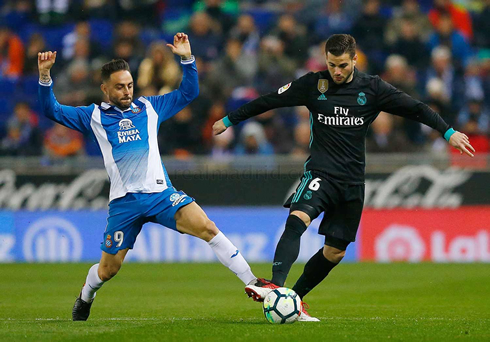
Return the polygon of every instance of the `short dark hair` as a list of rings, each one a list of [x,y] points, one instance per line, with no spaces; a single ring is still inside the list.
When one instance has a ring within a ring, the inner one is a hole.
[[[125,60],[121,59],[114,59],[104,64],[101,69],[101,77],[103,82],[107,81],[110,77],[112,73],[123,70],[126,70],[130,72],[130,68],[128,63]]]
[[[335,56],[340,56],[345,53],[349,53],[350,57],[353,58],[356,53],[356,43],[355,39],[351,35],[345,34],[334,34],[327,39],[325,46],[325,53],[328,54],[329,52]]]

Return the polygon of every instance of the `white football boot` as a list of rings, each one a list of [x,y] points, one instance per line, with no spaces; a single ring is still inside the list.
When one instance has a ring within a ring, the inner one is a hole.
[[[317,318],[310,316],[308,312],[305,310],[309,308],[307,304],[303,302],[301,302],[301,311],[297,321],[302,322],[317,322],[321,321]]]
[[[253,298],[253,300],[259,302],[263,302],[266,296],[273,290],[277,288],[279,288],[280,287],[276,285],[267,280],[262,278],[258,278],[256,282],[252,285],[248,285],[245,287],[245,291],[248,296]]]

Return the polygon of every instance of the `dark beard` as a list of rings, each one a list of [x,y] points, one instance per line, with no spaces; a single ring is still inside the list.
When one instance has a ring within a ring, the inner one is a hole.
[[[131,103],[128,105],[123,105],[120,101],[116,100],[111,100],[111,101],[114,105],[120,109],[125,110],[130,108],[131,104]]]
[[[340,85],[346,84],[349,79],[354,72],[354,67],[351,72],[348,76],[346,76],[342,83],[337,83],[334,81],[335,84]],[[332,79],[334,79],[333,76]]]

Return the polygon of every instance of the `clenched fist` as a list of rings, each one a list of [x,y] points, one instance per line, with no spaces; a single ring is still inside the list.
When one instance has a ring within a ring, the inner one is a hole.
[[[54,65],[56,58],[57,51],[53,52],[49,51],[47,52],[39,52],[38,55],[38,60],[39,78],[42,83],[48,84],[51,82],[50,71],[51,67]]]
[[[213,133],[214,135],[218,135],[224,132],[227,128],[224,123],[222,119],[221,119],[217,121],[213,124],[212,130],[213,128]]]
[[[56,59],[57,52],[47,51],[49,52],[39,52],[38,55],[38,67],[40,72],[43,71],[49,71],[54,64]]]

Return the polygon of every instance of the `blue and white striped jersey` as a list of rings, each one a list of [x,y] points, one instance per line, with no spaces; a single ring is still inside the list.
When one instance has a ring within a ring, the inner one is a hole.
[[[169,177],[161,160],[157,140],[157,135],[160,124],[177,113],[197,97],[199,90],[197,70],[194,58],[181,62],[183,66],[183,78],[179,88],[167,94],[159,96],[140,97],[134,100],[129,109],[123,111],[104,102],[100,105],[93,104],[85,107],[75,107],[60,105],[56,99],[52,89],[52,82],[47,85],[40,83],[39,90],[39,96],[43,113],[49,118],[65,126],[87,134],[92,134],[100,147],[110,182],[110,200],[125,196],[126,193],[151,193],[160,192],[172,186]]]

